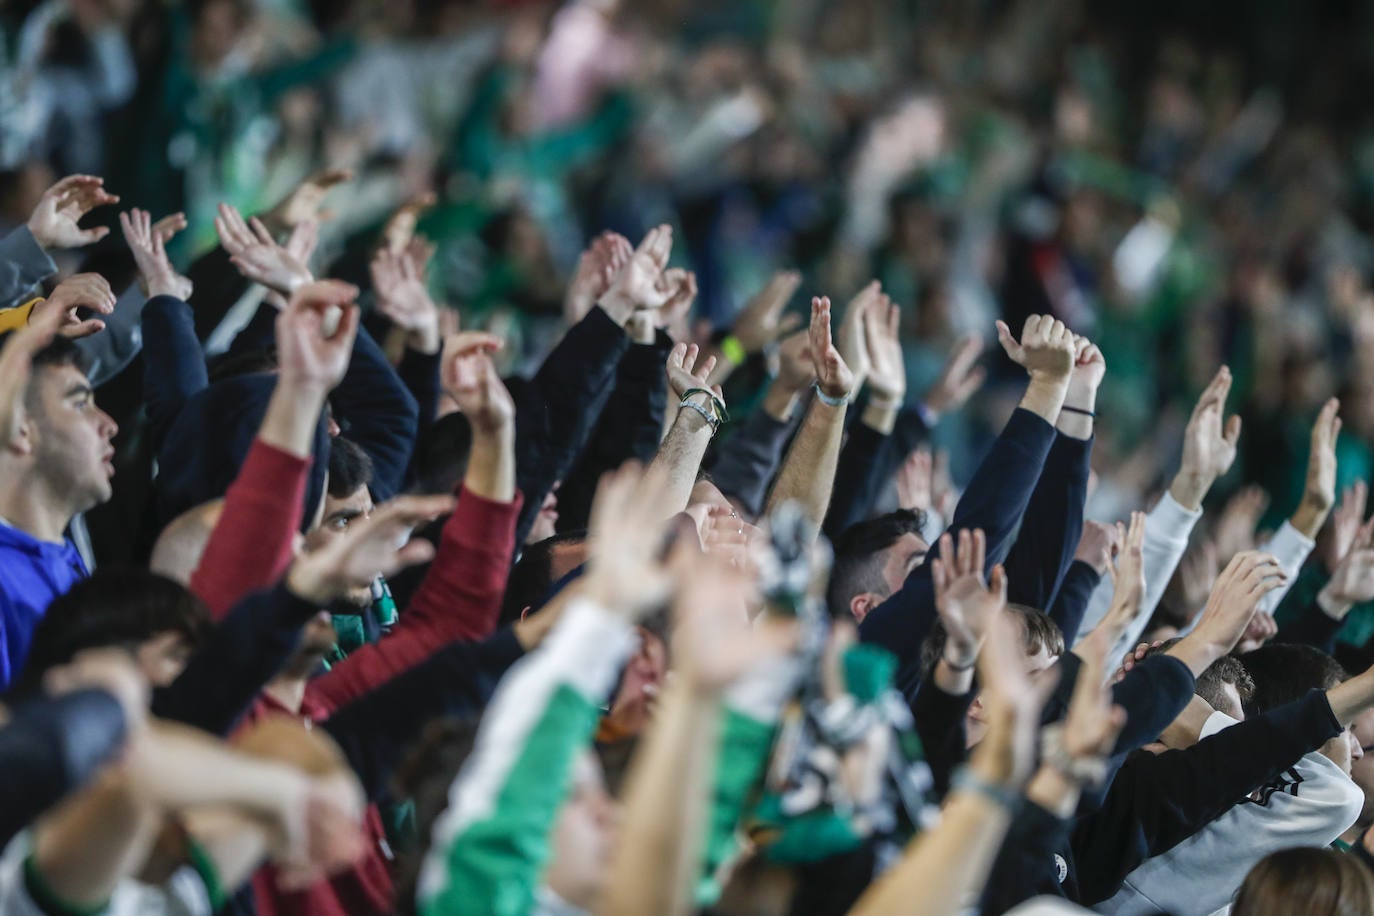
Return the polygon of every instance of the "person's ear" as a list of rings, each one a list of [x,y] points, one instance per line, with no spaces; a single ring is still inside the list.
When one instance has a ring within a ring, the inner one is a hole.
[[[30,413],[20,404],[16,409],[18,416],[13,424],[11,434],[5,446],[8,450],[16,454],[24,456],[31,455],[35,450],[37,435],[37,428]]]
[[[865,592],[853,597],[850,603],[850,611],[856,623],[861,623],[872,609],[879,603],[873,594]]]
[[[527,619],[531,611],[531,606],[525,606],[522,610],[519,615],[519,619],[523,621]]]

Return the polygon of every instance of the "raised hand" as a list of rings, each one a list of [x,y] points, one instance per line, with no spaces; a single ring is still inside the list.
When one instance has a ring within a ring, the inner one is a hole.
[[[81,320],[77,309],[86,308],[101,314],[111,314],[114,310],[116,299],[105,277],[94,273],[75,274],[58,284],[47,298],[35,305],[30,317],[30,323],[50,313],[56,313],[61,316],[56,333],[71,339],[83,338],[104,329],[106,323],[96,318]]]
[[[589,526],[587,571],[580,585],[584,594],[611,612],[621,614],[632,621],[650,612],[670,596],[673,578],[659,559],[669,521],[661,508],[667,496],[668,472],[659,464],[645,469],[633,461],[602,476],[592,508]]]
[[[1037,759],[1041,712],[1058,681],[1056,674],[1033,676],[1027,673],[1023,637],[1017,621],[1007,614],[997,614],[990,622],[982,651],[978,655],[977,670],[981,691],[979,699],[988,728],[986,737],[973,752],[970,765],[983,777],[1011,787],[1021,787],[1030,776]]]
[[[1256,613],[1250,620],[1237,643],[1234,651],[1240,655],[1260,648],[1278,634],[1278,625],[1270,613]]]
[[[1310,539],[1315,539],[1335,502],[1336,460],[1335,447],[1342,425],[1338,412],[1341,403],[1332,397],[1324,404],[1312,429],[1308,465],[1303,497],[1291,520],[1293,527]]]
[[[1237,555],[1219,577],[1195,629],[1169,651],[1186,663],[1197,677],[1214,661],[1234,648],[1250,623],[1263,596],[1284,583],[1286,577],[1277,559],[1270,554],[1248,551]]]
[[[934,483],[933,466],[933,455],[927,446],[920,446],[909,455],[898,469],[895,482],[899,508],[910,510],[928,511],[932,508]]]
[[[783,339],[778,348],[778,365],[776,384],[787,391],[798,392],[806,389],[816,380],[815,371],[810,349],[810,332],[804,329],[791,334]]]
[[[410,199],[393,213],[384,226],[382,233],[382,247],[393,254],[398,255],[403,254],[410,246],[420,217],[435,205],[436,197],[432,192],[424,192]]]
[[[262,221],[274,233],[293,230],[298,224],[307,221],[318,221],[326,217],[320,208],[329,191],[338,184],[352,180],[353,172],[345,169],[324,169],[311,174],[274,207],[262,216]]]
[[[665,224],[650,230],[623,268],[615,276],[606,292],[600,297],[599,302],[611,316],[623,324],[636,309],[658,309],[666,303],[672,291],[663,282],[663,274],[671,254],[673,235],[671,227]]]
[[[1185,554],[1180,562],[1178,573],[1183,602],[1190,620],[1203,608],[1220,572],[1220,561],[1216,542],[1210,539],[1205,539]]]
[[[358,327],[359,313],[355,303],[359,290],[350,284],[326,279],[300,287],[276,320],[276,336],[281,378],[286,383],[299,388],[328,392],[338,385],[347,371]],[[331,331],[326,331],[336,313],[339,318]]]
[[[383,247],[376,252],[369,266],[378,310],[409,335],[410,345],[419,352],[430,354],[437,353],[442,343],[439,328],[438,309],[428,291],[423,263],[417,261],[408,248],[397,252],[388,247]]]
[[[668,298],[661,308],[655,311],[642,313],[653,318],[652,325],[666,329],[669,333],[682,339],[685,335],[688,316],[699,292],[695,272],[676,268],[668,268],[663,275],[663,283],[670,291]],[[653,341],[651,332],[646,342]]]
[[[986,371],[977,364],[983,349],[982,338],[974,333],[960,339],[946,363],[938,379],[925,394],[923,400],[928,413],[935,418],[960,408],[981,388],[986,378]]]
[[[1019,343],[1004,322],[997,321],[996,326],[1000,343],[1009,358],[1026,369],[1032,379],[1067,384],[1073,371],[1077,352],[1074,336],[1062,322],[1049,316],[1032,315],[1026,320]]]
[[[221,203],[215,225],[223,247],[230,255],[231,262],[245,278],[288,296],[312,281],[313,276],[307,265],[298,256],[277,243],[262,221],[255,217],[246,224],[237,209],[226,203]]]
[[[1346,488],[1338,505],[1332,515],[1330,528],[1321,555],[1328,572],[1333,572],[1351,548],[1363,524],[1367,504],[1368,488],[1364,480],[1356,480],[1351,486]]]
[[[1235,460],[1241,428],[1240,416],[1232,416],[1222,424],[1225,403],[1233,382],[1229,367],[1223,366],[1200,396],[1185,430],[1181,467],[1171,486],[1170,494],[1184,509],[1195,510],[1200,508],[1202,499],[1215,481],[1229,470]]]
[[[890,299],[883,294],[880,283],[875,279],[858,292],[847,304],[836,337],[837,350],[853,376],[851,392],[855,391],[864,384],[871,369],[871,361],[865,329],[866,318],[872,310],[879,309],[885,318]]]
[[[1334,619],[1343,619],[1354,605],[1374,600],[1374,518],[1359,527],[1346,552],[1341,558],[1333,571],[1330,579],[1320,592],[1317,600],[1323,611]]]
[[[1269,495],[1256,484],[1242,488],[1228,500],[1218,519],[1214,533],[1219,556],[1228,560],[1239,553],[1255,549],[1257,544],[1257,528],[1261,517],[1269,505]]]
[[[1076,683],[1066,716],[1062,723],[1046,728],[1044,764],[1077,785],[1098,785],[1107,774],[1106,762],[1126,721],[1126,710],[1112,704],[1110,690],[1107,685],[1107,658],[1112,644],[1097,632],[1082,641],[1073,650],[1085,662]]]
[[[708,384],[709,377],[716,364],[716,357],[710,356],[698,364],[700,351],[696,344],[677,343],[670,352],[666,365],[667,380],[674,398],[680,401],[691,388],[709,389],[723,401],[723,395],[718,386],[713,387]]]
[[[176,233],[172,228],[179,222],[184,226],[186,220],[179,213],[163,219],[155,227],[148,212],[139,208],[119,214],[124,237],[133,255],[140,274],[139,282],[144,295],[149,298],[161,295],[169,295],[184,300],[189,299],[193,291],[193,283],[174,269],[165,251],[165,242]]]
[[[999,566],[994,568],[989,580],[984,579],[983,570],[986,557],[986,542],[982,530],[959,531],[957,554],[954,549],[954,538],[946,532],[940,539],[940,557],[932,561],[931,572],[937,611],[947,633],[943,655],[944,661],[957,672],[973,667],[992,621],[1006,608],[1007,581],[1004,570]]]
[[[800,285],[801,275],[796,271],[780,271],[775,273],[765,286],[744,307],[735,318],[732,333],[746,354],[760,353],[770,344],[778,340],[801,324],[800,315],[791,314],[784,316],[783,311]]]
[[[855,387],[855,376],[834,344],[831,332],[831,306],[828,296],[812,299],[812,309],[808,343],[819,390],[824,395],[833,399],[847,399]]]
[[[865,310],[863,317],[863,333],[870,364],[868,384],[872,390],[875,403],[896,408],[903,402],[906,390],[906,373],[904,356],[899,336],[900,307],[888,300],[885,309],[881,301]]]
[[[0,350],[0,435],[4,436],[4,444],[14,442],[20,432],[20,426],[25,416],[24,395],[32,370],[33,356],[53,340],[65,318],[65,312],[59,309],[50,309],[45,312],[32,312],[28,324],[7,335]]]
[[[1108,565],[1108,571],[1112,578],[1114,586],[1113,597],[1108,612],[1099,628],[1110,633],[1110,641],[1114,643],[1141,611],[1145,585],[1143,562],[1143,548],[1145,529],[1145,514],[1140,512],[1132,512],[1129,527],[1117,524],[1117,539],[1120,545],[1117,561]]]
[[[624,268],[634,254],[634,248],[622,235],[607,231],[597,237],[581,254],[564,299],[564,316],[569,326],[580,321],[609,289],[614,279]]]
[[[446,353],[441,369],[443,390],[452,397],[475,430],[490,434],[513,428],[515,409],[514,401],[503,383],[489,354],[502,347],[502,341],[489,335],[468,332],[457,336],[467,340],[464,344],[455,344],[451,353]]]
[[[78,248],[92,244],[107,236],[109,227],[80,228],[79,223],[95,207],[117,203],[120,198],[106,191],[103,186],[103,178],[86,175],[72,175],[62,179],[44,192],[27,223],[27,227],[38,245],[45,249]]]
[[[388,576],[404,568],[428,562],[434,556],[434,545],[422,538],[410,540],[411,531],[453,509],[454,500],[447,496],[417,497],[403,495],[379,507],[368,517],[356,520],[338,536],[327,540],[317,549],[299,555],[293,563],[286,580],[289,589],[300,598],[322,607],[358,588],[366,587],[379,576]]]
[[[1073,560],[1086,563],[1091,566],[1101,575],[1107,574],[1112,567],[1113,558],[1121,546],[1124,535],[1121,525],[1109,525],[1090,520],[1085,520],[1079,542]]]

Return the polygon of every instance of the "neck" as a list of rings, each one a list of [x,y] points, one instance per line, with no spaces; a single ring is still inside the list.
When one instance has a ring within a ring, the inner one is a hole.
[[[47,487],[32,474],[8,473],[0,466],[0,514],[9,524],[39,540],[52,543],[62,543],[66,528],[77,511],[51,495]]]
[[[283,673],[268,683],[263,689],[266,694],[293,714],[299,714],[302,706],[307,683],[307,678],[288,673]]]

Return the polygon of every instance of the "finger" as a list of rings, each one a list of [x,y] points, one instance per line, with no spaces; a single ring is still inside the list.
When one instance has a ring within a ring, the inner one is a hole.
[[[682,367],[688,374],[692,374],[695,364],[700,352],[699,347],[695,344],[690,344],[687,348],[682,361]]]
[[[90,336],[104,329],[106,323],[97,319],[90,319],[72,324],[63,325],[58,332],[61,336],[74,340]]]
[[[104,226],[100,226],[89,229],[80,232],[79,239],[82,244],[91,244],[104,238],[109,232],[109,228]]]
[[[711,355],[705,360],[703,364],[695,374],[700,379],[704,381],[709,378],[717,363],[717,356]]]
[[[1193,412],[1193,418],[1197,417],[1203,408],[1213,404],[1223,404],[1230,389],[1230,372],[1229,367],[1222,365],[1219,369],[1200,396]]]
[[[972,572],[981,577],[985,568],[986,550],[986,540],[984,530],[975,528],[972,538],[973,555],[971,559]]]
[[[1224,440],[1229,444],[1233,446],[1237,444],[1241,433],[1242,424],[1242,420],[1239,415],[1235,415],[1228,420],[1223,435]]]
[[[798,328],[802,322],[802,315],[792,312],[783,316],[778,323],[774,339],[777,339],[787,335]]]
[[[999,341],[1007,356],[1016,361],[1021,347],[1012,335],[1008,326],[1003,321],[999,320],[995,323]]]
[[[1005,604],[1007,599],[1008,585],[1008,579],[1004,568],[1001,564],[997,564],[993,569],[990,576],[989,585],[990,590],[998,596],[1000,602]]]
[[[972,543],[971,532],[967,529],[962,529],[958,534],[957,575],[962,576],[970,573],[972,566]]]
[[[937,597],[943,594],[947,586],[947,581],[945,565],[943,561],[937,558],[931,562],[931,567],[932,583],[934,591]]]

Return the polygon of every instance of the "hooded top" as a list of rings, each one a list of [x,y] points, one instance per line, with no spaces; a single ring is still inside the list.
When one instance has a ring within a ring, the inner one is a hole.
[[[80,554],[71,542],[53,543],[41,541],[6,523],[0,522],[0,690],[9,687],[27,655],[32,634],[51,602],[89,574]]]
[[[229,378],[213,383],[190,398],[170,425],[158,451],[157,512],[159,529],[182,513],[206,501],[223,497],[239,472],[256,437],[276,383],[275,374],[263,373]],[[322,415],[316,426],[312,451],[314,458],[307,479],[302,530],[313,522],[313,511],[323,496],[329,451],[328,423]]]

